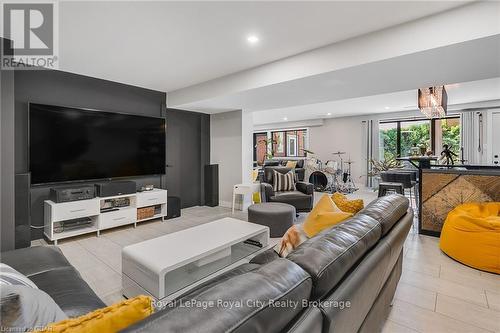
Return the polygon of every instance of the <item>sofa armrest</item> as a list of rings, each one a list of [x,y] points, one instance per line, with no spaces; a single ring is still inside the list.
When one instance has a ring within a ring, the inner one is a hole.
[[[271,197],[273,197],[275,194],[272,185],[267,183],[261,183],[261,191],[263,195],[263,202],[269,202]]]
[[[301,192],[308,195],[312,195],[314,191],[314,187],[313,184],[305,182],[299,181],[297,182],[296,183],[296,189]]]

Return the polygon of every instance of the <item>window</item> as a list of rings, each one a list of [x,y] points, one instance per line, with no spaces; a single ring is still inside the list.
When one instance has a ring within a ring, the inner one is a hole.
[[[255,162],[256,161],[258,165],[262,165],[268,154],[268,149],[267,132],[262,132],[260,133],[254,133],[254,154],[253,158]]]
[[[307,134],[307,129],[301,129],[299,130],[275,131],[271,132],[273,137],[273,151],[274,157],[305,157],[306,155],[304,149],[307,149],[305,145]]]
[[[286,130],[254,133],[254,161],[261,165],[265,159],[276,157],[305,157],[306,155],[307,129],[300,129],[296,130]]]
[[[280,131],[282,132],[272,132],[273,146],[272,150],[274,158],[275,157],[284,157],[286,156],[285,143],[285,132]]]
[[[413,120],[381,121],[379,124],[379,159],[392,159],[397,157],[401,157],[415,155],[421,155],[430,150],[436,155],[440,154],[443,144],[448,144],[451,150],[459,156],[460,146],[460,117],[455,116],[439,119],[421,119]]]

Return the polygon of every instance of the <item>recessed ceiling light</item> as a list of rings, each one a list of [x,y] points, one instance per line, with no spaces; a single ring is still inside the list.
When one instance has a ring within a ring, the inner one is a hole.
[[[289,119],[286,117],[284,117],[283,120],[286,121]]]
[[[259,42],[259,37],[255,35],[250,35],[247,37],[247,41],[251,44],[255,44]]]
[[[389,106],[385,106],[386,111],[387,110],[391,108]]]
[[[331,115],[330,111],[328,114],[327,112],[327,116],[331,116]]]

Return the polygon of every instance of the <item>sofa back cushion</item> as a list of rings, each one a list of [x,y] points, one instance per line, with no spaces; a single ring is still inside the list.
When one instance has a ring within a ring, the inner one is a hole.
[[[280,164],[280,160],[265,160],[264,162],[264,166],[279,166]]]
[[[301,244],[298,248],[287,256],[287,259],[296,263],[311,275],[313,282],[313,289],[311,298],[314,300],[322,298],[333,289],[350,269],[357,263],[359,259],[373,247],[381,237],[381,227],[379,223],[371,217],[364,215],[357,215],[323,232]]]
[[[358,213],[358,215],[366,215],[378,221],[382,227],[382,236],[386,235],[399,220],[408,212],[409,202],[405,196],[398,194],[392,194],[379,198],[372,202]]]
[[[125,332],[145,331],[150,332],[276,332],[282,331],[292,319],[302,312],[304,303],[309,299],[312,286],[311,277],[300,267],[286,259],[279,258],[259,268],[231,277],[198,292],[194,292],[184,296],[180,302],[175,302],[141,322],[129,328]]]

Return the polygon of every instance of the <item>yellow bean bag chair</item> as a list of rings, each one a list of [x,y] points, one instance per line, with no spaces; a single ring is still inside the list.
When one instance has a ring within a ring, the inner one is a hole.
[[[464,264],[481,270],[500,274],[500,202],[490,202],[486,203],[468,203],[460,205],[449,212],[441,232],[440,243],[441,250],[454,259]]]

